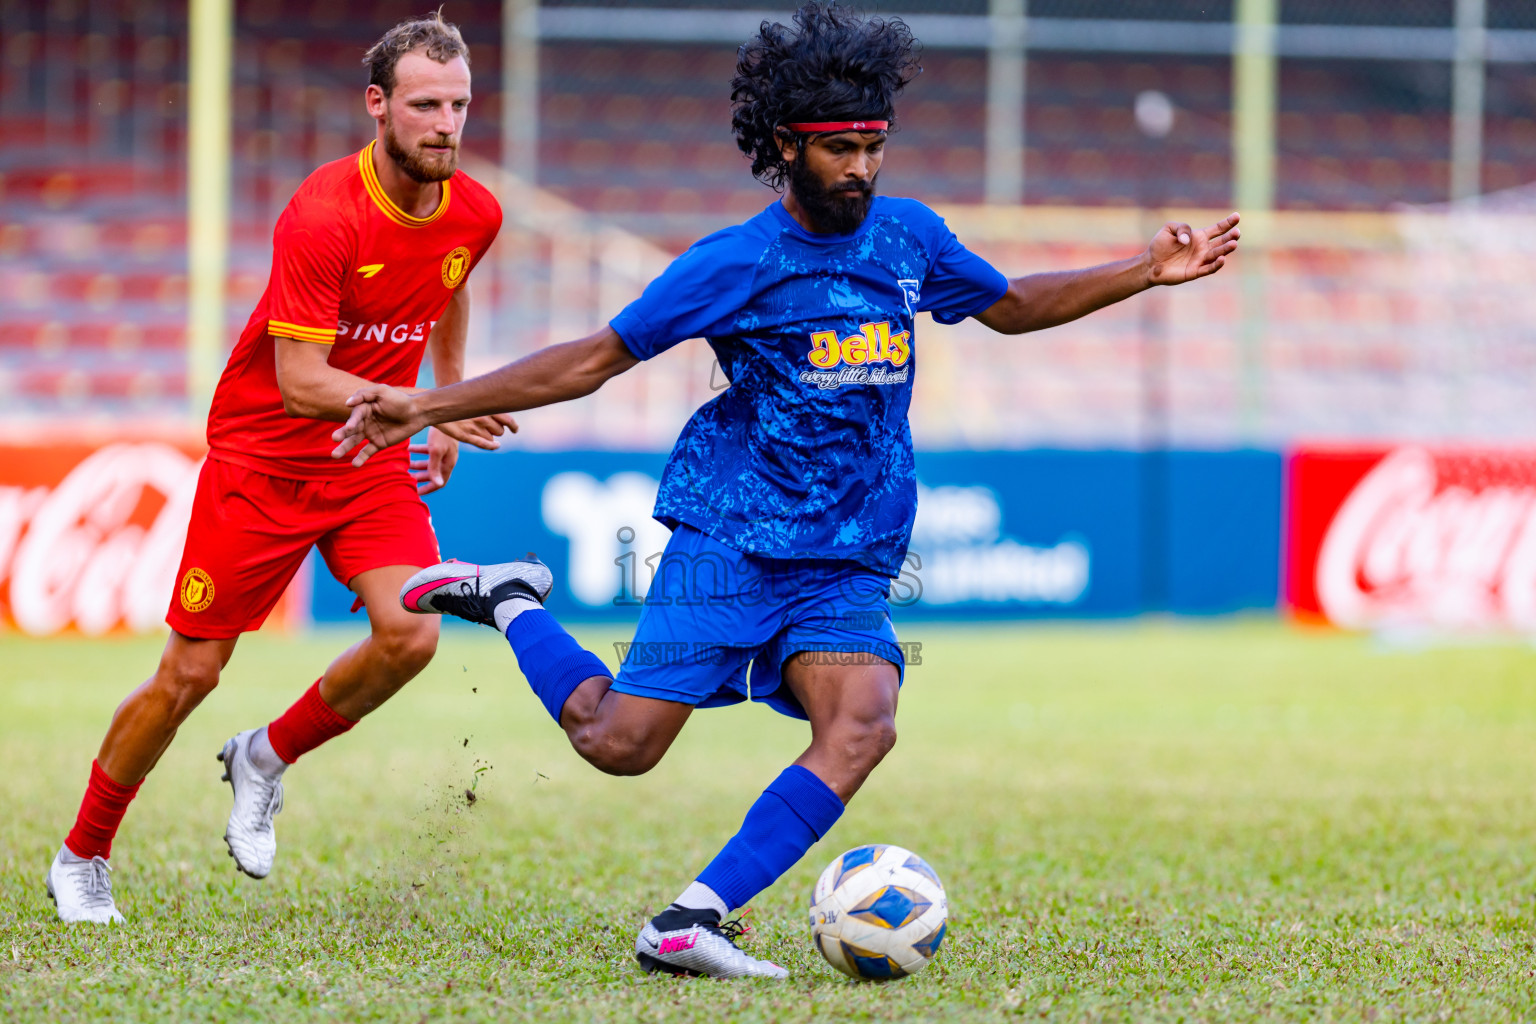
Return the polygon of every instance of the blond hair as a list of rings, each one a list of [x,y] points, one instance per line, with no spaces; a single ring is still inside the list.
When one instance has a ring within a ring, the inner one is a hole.
[[[379,86],[386,96],[391,96],[396,80],[395,71],[400,57],[420,49],[426,56],[444,65],[457,56],[469,63],[469,52],[457,26],[444,20],[441,8],[428,17],[403,21],[392,28],[368,50],[362,61],[369,70],[369,84]]]

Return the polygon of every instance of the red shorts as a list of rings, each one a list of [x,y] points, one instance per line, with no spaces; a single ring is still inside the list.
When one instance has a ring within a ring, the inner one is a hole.
[[[259,628],[286,588],[312,546],[318,547],[331,573],[345,585],[362,572],[391,565],[424,567],[440,560],[428,510],[407,474],[340,474],[336,479],[298,480],[271,476],[209,457],[201,468],[185,548],[166,622],[178,632],[194,638],[221,639]]]

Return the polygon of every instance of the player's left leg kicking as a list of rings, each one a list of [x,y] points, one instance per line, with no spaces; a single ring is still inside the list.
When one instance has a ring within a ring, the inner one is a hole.
[[[167,619],[173,631],[156,672],[119,705],[103,741],[74,825],[51,864],[46,884],[63,921],[121,922],[110,880],[110,849],[128,806],[188,715],[215,688],[242,632],[260,627],[311,547],[317,543],[333,573],[348,583],[369,607],[371,636],[341,655],[293,706],[266,727],[239,733],[221,752],[236,797],[225,836],[238,867],[257,878],[270,871],[275,844],[271,818],[282,805],[282,771],[303,753],[344,732],[416,675],[433,656],[438,624],[403,612],[396,597],[400,584],[417,569],[407,561],[432,562],[438,556],[426,512],[407,476],[392,487],[367,482],[354,493],[344,487],[275,478],[209,459],[200,477],[177,590]]]
[[[813,734],[808,748],[773,781],[749,809],[739,830],[674,902],[645,925],[636,939],[636,955],[644,969],[714,976],[788,976],[778,965],[748,957],[730,941],[742,928],[724,919],[771,885],[831,829],[850,800],[894,744],[899,672],[894,664],[869,654],[863,664],[824,664],[811,652],[804,652],[783,665],[783,684],[805,711]],[[668,719],[643,703],[667,703],[611,691],[592,703],[598,683],[567,704],[587,703],[572,715],[586,743],[606,748],[625,767],[625,747],[642,750],[655,742],[646,733],[646,723]],[[611,765],[586,755],[598,767],[611,772]]]
[[[646,604],[635,643],[704,644],[707,650],[689,664],[652,665],[650,670],[625,669],[619,689],[600,660],[579,646],[540,605],[550,588],[547,568],[534,561],[491,566],[449,563],[425,569],[402,590],[402,602],[414,610],[454,614],[504,631],[532,688],[584,758],[610,775],[640,775],[658,763],[698,703],[742,687],[748,662],[757,657],[790,697],[767,698],[780,710],[810,720],[811,745],[771,783],[749,810],[740,830],[675,901],[640,930],[635,953],[645,969],[720,977],[786,977],[782,967],[750,956],[735,945],[740,926],[724,920],[792,867],[839,818],[846,803],[892,747],[900,672],[895,662],[872,652],[887,651],[899,659],[885,609],[884,579],[858,571],[817,579],[814,570],[792,581],[793,595],[718,614],[719,603]],[[850,591],[862,592],[865,616],[881,611],[876,627],[846,629],[824,615]],[[677,548],[712,543],[682,527],[674,536],[657,574],[660,579]],[[869,649],[829,660],[816,655],[826,647]],[[744,574],[760,576],[761,560],[741,559]],[[769,688],[754,675],[754,691]],[[671,699],[644,693],[671,693]]]

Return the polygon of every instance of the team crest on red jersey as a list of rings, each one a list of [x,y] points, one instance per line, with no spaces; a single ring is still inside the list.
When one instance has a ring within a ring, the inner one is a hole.
[[[450,289],[456,289],[463,281],[468,271],[471,254],[469,249],[463,246],[458,246],[445,256],[442,264],[441,275],[444,286]]]

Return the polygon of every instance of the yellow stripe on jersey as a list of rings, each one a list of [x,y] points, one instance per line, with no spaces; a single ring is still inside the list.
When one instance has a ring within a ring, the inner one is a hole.
[[[432,223],[446,212],[450,201],[450,182],[445,180],[441,184],[442,190],[440,202],[436,210],[429,217],[419,218],[403,212],[387,195],[377,177],[371,154],[378,140],[371,142],[359,153],[358,164],[365,190],[378,208],[395,223],[408,227],[420,227]]]
[[[337,336],[336,330],[295,324],[274,320],[268,320],[268,333],[293,338],[297,340],[327,344],[334,344]]]

